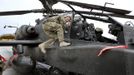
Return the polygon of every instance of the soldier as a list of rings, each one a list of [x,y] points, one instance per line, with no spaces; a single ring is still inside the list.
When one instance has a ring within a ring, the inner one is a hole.
[[[39,43],[39,47],[43,53],[47,53],[46,52],[45,48],[49,48],[47,47],[51,46],[58,38],[59,44],[60,42],[59,46],[61,47],[70,45],[70,43],[65,42],[64,39],[64,29],[63,31],[64,25],[70,26],[71,22],[71,17],[69,16],[54,16],[47,19],[47,20],[42,26],[45,33],[48,37],[49,39],[47,41],[40,44]]]

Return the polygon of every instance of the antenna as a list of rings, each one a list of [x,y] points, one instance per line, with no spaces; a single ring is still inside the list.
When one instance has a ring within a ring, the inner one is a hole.
[[[18,30],[18,27],[17,26],[5,25],[4,28],[8,27],[9,28],[17,28]]]
[[[104,6],[104,10],[107,4],[114,5],[114,3],[105,2]],[[102,15],[104,11],[102,9]]]

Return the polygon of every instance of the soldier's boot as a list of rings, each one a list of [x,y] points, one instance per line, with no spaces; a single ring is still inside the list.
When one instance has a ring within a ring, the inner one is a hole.
[[[45,46],[44,45],[46,44],[42,43],[37,46],[40,48],[40,49],[42,53],[46,54]]]
[[[51,39],[47,40],[47,41],[40,44],[39,44],[38,48],[39,47],[42,53],[46,54],[46,49],[44,48],[50,48],[48,47],[52,46],[55,41],[55,39]]]
[[[60,42],[60,47],[70,46],[69,45],[71,44],[69,43],[68,43],[64,41],[62,42]]]

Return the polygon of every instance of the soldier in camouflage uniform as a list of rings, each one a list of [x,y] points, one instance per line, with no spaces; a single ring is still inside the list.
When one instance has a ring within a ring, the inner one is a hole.
[[[71,17],[69,16],[54,16],[47,19],[47,20],[42,26],[45,33],[49,38],[47,41],[40,44],[39,47],[43,53],[47,53],[46,52],[45,48],[48,48],[50,46],[58,39],[59,43],[60,42],[59,46],[61,47],[70,45],[70,43],[65,42],[64,39],[64,29],[63,31],[65,23],[66,25],[70,25],[71,21]],[[67,23],[69,24],[66,24]]]

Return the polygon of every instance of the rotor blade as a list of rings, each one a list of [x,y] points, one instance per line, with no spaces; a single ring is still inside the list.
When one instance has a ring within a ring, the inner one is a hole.
[[[0,11],[0,16],[4,16],[8,15],[6,16],[11,15],[21,15],[31,13],[49,13],[44,9],[34,9],[32,10],[25,10],[11,11],[7,11],[3,12],[5,11],[1,12]],[[77,11],[76,9],[76,12],[83,14],[93,15],[102,16],[108,16],[106,15],[117,17],[126,18],[130,19],[134,19],[134,16],[132,15],[125,15],[119,14],[105,13],[94,12],[84,11]],[[72,12],[70,11],[57,9],[54,9],[53,12],[55,13],[59,13]]]
[[[41,13],[45,11],[46,10],[40,9],[35,9],[33,10],[24,10],[12,11],[6,11],[0,12],[0,16],[13,15],[20,15],[30,13]]]
[[[3,11],[5,12],[0,12],[1,17],[2,16],[9,15],[19,15],[29,13],[31,13],[31,11]]]
[[[108,16],[106,15],[117,17],[123,18],[134,19],[134,15],[125,15],[119,14],[107,13],[103,13],[95,12],[83,11],[76,11],[83,14],[93,15],[102,16]]]
[[[134,15],[125,15],[121,14],[109,13],[103,13],[97,12],[83,11],[76,10],[74,11],[82,14],[94,15],[101,16],[112,16],[117,17],[130,19],[134,19]],[[54,9],[53,12],[56,13],[60,13],[71,12],[73,11],[66,10]]]
[[[109,13],[105,13],[95,12],[85,11],[81,11],[77,10],[74,12],[77,12],[83,14],[93,15],[102,16],[112,16],[117,17],[130,19],[134,19],[134,15],[125,15],[121,14]],[[62,10],[61,11],[59,10],[54,12],[58,12],[63,13],[63,11],[66,12],[70,12],[72,11]]]
[[[0,12],[0,16],[4,16],[13,15],[21,15],[31,13],[48,13],[50,12],[44,9],[34,9],[32,10],[23,10],[9,11],[4,11]],[[58,9],[54,9],[53,11],[52,9],[53,13],[59,13],[72,12],[70,11],[62,10]]]
[[[49,12],[53,11],[52,10],[52,6],[58,2],[62,0],[39,0],[42,4],[45,9]]]
[[[107,7],[96,5],[84,3],[77,2],[69,1],[62,1],[60,2],[67,3],[73,5],[78,6],[83,8],[92,9],[100,10],[110,12],[120,14],[128,14],[132,11],[120,9]]]
[[[90,19],[99,21],[109,23],[111,23],[111,21],[109,21],[109,20],[97,17],[85,16],[84,14],[83,17]]]
[[[127,15],[115,14],[109,14],[107,15],[118,17],[123,18],[134,19],[134,15]]]

